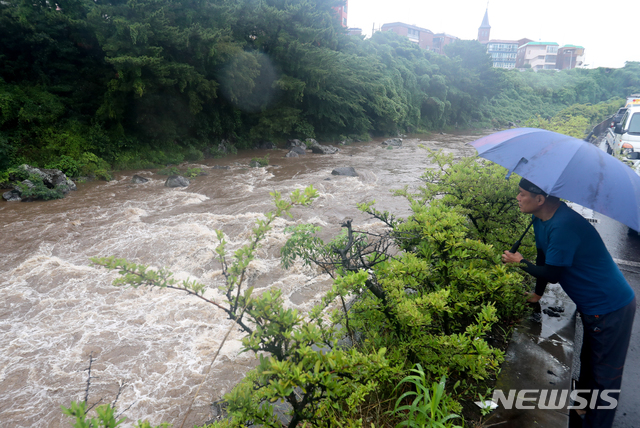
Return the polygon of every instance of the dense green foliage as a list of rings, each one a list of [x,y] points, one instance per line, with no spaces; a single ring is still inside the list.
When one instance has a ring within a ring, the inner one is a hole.
[[[504,181],[505,170],[473,157],[454,164],[450,157],[436,152],[432,156],[440,168],[426,172],[424,186],[416,192],[398,191],[411,202],[412,216],[399,220],[389,213],[376,211],[372,202],[359,205],[361,210],[383,221],[389,230],[379,234],[357,232],[350,221],[344,224],[345,233],[326,244],[316,236],[317,228],[303,224],[289,229],[291,237],[282,250],[282,262],[286,268],[300,259],[306,264],[315,265],[335,278],[333,285],[315,308],[306,314],[286,308],[280,290],[268,290],[257,296],[245,285],[248,266],[277,216],[288,215],[293,205],[310,203],[317,194],[312,188],[292,194],[290,202],[274,194],[276,209],[257,222],[249,244],[237,250],[232,258],[227,253],[225,235],[219,230],[217,252],[225,281],[225,302],[212,301],[204,297],[206,285],[187,280],[178,283],[166,269],[155,270],[113,257],[92,259],[93,263],[121,272],[114,285],[165,287],[189,293],[225,312],[246,334],[242,341],[245,351],[253,351],[260,362],[225,398],[229,418],[212,426],[217,427],[241,427],[248,423],[269,427],[347,427],[418,426],[454,426],[465,404],[486,395],[505,355],[500,345],[512,326],[525,312],[523,278],[516,269],[501,264],[500,253],[519,235],[527,221],[526,216],[510,208],[517,190],[517,180]],[[523,246],[524,254],[533,252],[530,236]],[[465,175],[469,181],[456,179]]]
[[[259,140],[314,137],[332,139],[446,128],[501,126],[540,115],[544,119],[573,104],[593,104],[640,91],[640,63],[629,63],[622,69],[573,70],[558,72],[523,72],[493,69],[483,46],[474,41],[460,41],[446,47],[448,57],[421,50],[407,39],[390,32],[379,32],[369,39],[347,36],[332,8],[341,0],[246,0],[112,1],[64,0],[56,3],[9,0],[0,2],[0,171],[26,162],[41,167],[67,158],[82,164],[83,156],[92,155],[116,167],[144,167],[200,158],[204,154],[216,154],[220,142],[242,149]]]
[[[29,200],[33,200],[37,199],[44,200],[60,199],[64,197],[63,191],[59,188],[51,189],[47,187],[40,176],[36,175],[30,175],[28,179],[16,185],[20,192],[22,199]]]
[[[585,137],[593,126],[604,118],[609,117],[617,111],[624,102],[623,98],[614,98],[607,102],[602,102],[595,105],[575,104],[569,107],[564,108],[554,116],[550,118],[543,118],[538,115],[526,121],[525,126],[541,128],[568,135],[581,139]]]

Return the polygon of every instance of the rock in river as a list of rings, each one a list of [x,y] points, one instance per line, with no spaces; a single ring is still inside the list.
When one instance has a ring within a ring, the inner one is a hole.
[[[187,187],[190,183],[189,179],[186,178],[182,176],[177,175],[173,175],[168,177],[165,183],[165,187]]]

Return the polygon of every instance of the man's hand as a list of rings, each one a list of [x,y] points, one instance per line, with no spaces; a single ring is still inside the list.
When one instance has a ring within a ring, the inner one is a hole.
[[[509,251],[504,251],[504,252],[502,256],[502,262],[506,264],[515,263],[520,263],[523,258],[523,257],[520,252],[512,253]]]
[[[525,294],[527,297],[526,302],[530,303],[534,303],[538,302],[541,298],[541,296],[536,294],[533,292],[529,293],[525,293]]]

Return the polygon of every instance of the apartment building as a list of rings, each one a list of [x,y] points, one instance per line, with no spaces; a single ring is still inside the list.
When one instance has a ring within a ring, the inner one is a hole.
[[[406,37],[411,41],[417,44],[420,48],[430,50],[433,48],[434,33],[430,30],[407,24],[399,22],[383,24],[380,31],[391,31]]]
[[[558,43],[552,42],[528,42],[518,48],[516,60],[516,68],[526,68],[530,67],[534,70],[541,70],[556,69],[557,56],[559,47]]]
[[[493,67],[500,68],[515,68],[518,49],[518,42],[509,40],[490,40],[487,42],[487,53],[491,56]]]
[[[556,63],[556,68],[560,70],[571,69],[580,66],[584,63],[584,47],[580,46],[570,45],[564,45],[558,49]]]
[[[493,67],[509,69],[516,67],[516,63],[518,48],[522,45],[532,41],[529,39],[521,39],[516,41],[512,40],[504,40],[494,39],[486,42],[488,55],[489,54],[492,59]]]
[[[433,35],[432,51],[440,54],[444,54],[444,47],[458,39],[456,36],[451,35],[444,33],[438,33]]]
[[[345,0],[345,5],[343,6],[339,6],[334,8],[336,11],[340,20],[342,26],[346,28],[348,27],[347,20],[347,18],[348,0]]]

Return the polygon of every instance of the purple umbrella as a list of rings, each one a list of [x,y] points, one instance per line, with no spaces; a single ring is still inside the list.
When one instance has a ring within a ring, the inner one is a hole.
[[[508,169],[507,179],[514,172],[535,184],[547,193],[576,203],[617,220],[635,230],[640,230],[640,177],[627,165],[591,144],[579,139],[550,131],[536,128],[517,128],[495,133],[479,139],[469,144],[477,149],[479,155]]]

